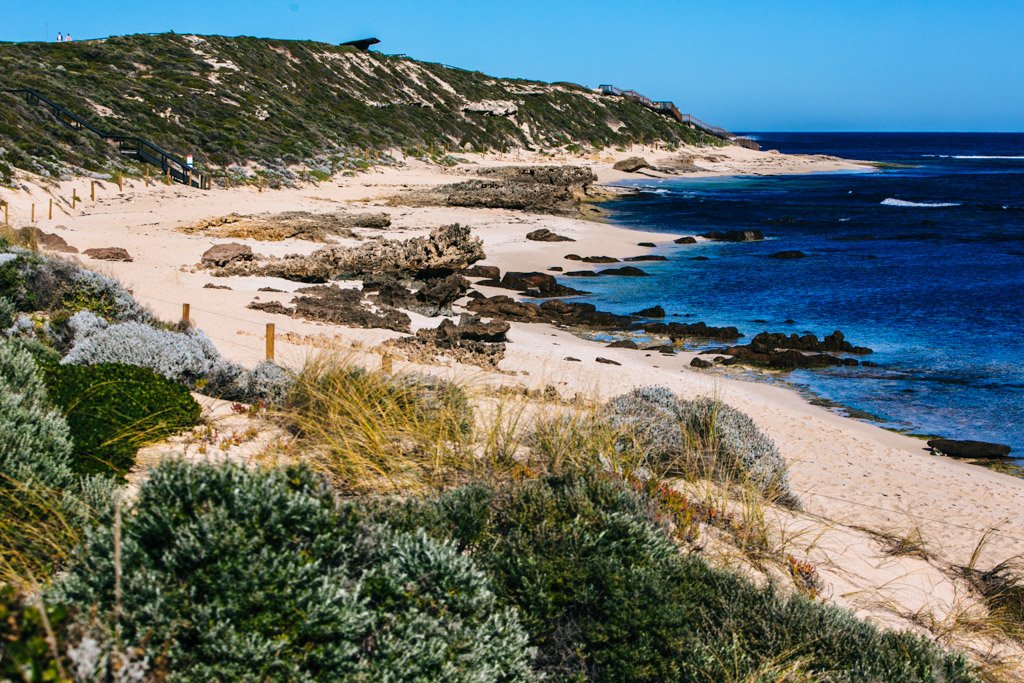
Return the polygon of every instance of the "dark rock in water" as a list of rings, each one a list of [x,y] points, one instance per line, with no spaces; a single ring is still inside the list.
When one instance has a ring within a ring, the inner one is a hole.
[[[1008,445],[986,442],[969,440],[933,439],[926,443],[934,451],[950,457],[980,459],[997,459],[1007,457],[1012,449]]]
[[[697,243],[696,237],[691,236],[685,236],[675,239],[674,241],[675,244],[693,244]]]
[[[581,259],[583,262],[590,263],[618,263],[619,259],[613,257],[605,256],[588,256]]]
[[[729,231],[712,231],[707,233],[703,233],[701,236],[714,241],[739,242],[747,242],[760,241],[764,239],[763,232],[756,230],[733,230]]]
[[[637,246],[651,248],[655,248],[658,246],[654,243],[650,242],[641,242],[637,244]]]
[[[622,364],[618,362],[610,359],[598,357],[594,360],[599,363],[612,365],[619,366]]]
[[[724,340],[736,339],[742,336],[737,327],[712,327],[702,322],[694,323],[660,322],[640,323],[639,328],[649,333],[664,335],[673,340],[689,338],[717,339]]]
[[[696,357],[691,360],[690,366],[697,368],[708,368],[713,367],[713,363],[705,360],[698,357]]]
[[[767,320],[763,319],[753,319],[751,322],[760,324],[764,324],[768,322]]]
[[[804,335],[763,332],[754,337],[750,344],[757,352],[766,352],[776,349],[792,349],[801,351],[820,352],[841,352],[863,354],[869,354],[873,351],[866,347],[855,346],[846,341],[842,331],[837,330],[820,340],[814,335],[809,333]]]
[[[664,309],[659,304],[633,313],[630,315],[647,318],[663,318],[666,314]]]
[[[836,331],[820,340],[813,334],[802,335],[763,332],[755,336],[748,345],[731,347],[724,351],[733,356],[738,362],[772,369],[787,370],[802,368],[815,368],[860,365],[856,359],[838,357],[832,353],[843,353],[866,354],[873,352],[869,348],[854,346],[846,341],[842,332]]]
[[[620,340],[612,342],[607,345],[608,348],[625,348],[634,350],[639,349],[639,345],[635,341],[626,339],[628,340]]]
[[[854,367],[859,365],[859,361],[855,359],[851,358],[843,358],[842,361],[843,366]]]
[[[114,247],[107,247],[103,248],[93,248],[84,250],[82,253],[94,259],[111,261],[132,262],[133,258],[124,248]]]
[[[468,277],[478,277],[493,280],[498,280],[501,276],[500,268],[496,266],[480,265],[475,265],[461,271],[461,275]]]
[[[771,258],[782,259],[799,259],[808,257],[808,254],[798,250],[787,250],[774,253],[770,255]]]
[[[577,261],[581,261],[584,259],[581,256],[573,253],[574,254],[569,254],[563,257],[567,260]]]
[[[871,361],[863,360],[865,361],[861,361],[861,365],[864,367],[879,367],[879,364],[872,361]]]
[[[554,233],[545,227],[531,232],[526,235],[527,239],[532,241],[551,242],[571,242],[576,241],[571,238]]]
[[[707,261],[711,260],[710,257],[704,256],[694,256],[696,257],[692,257],[688,260],[697,261]]]
[[[507,272],[497,286],[517,291],[540,298],[585,294],[585,292],[577,290],[558,284],[553,275],[537,272]]]
[[[613,169],[629,173],[633,173],[649,166],[648,162],[643,157],[630,157],[617,162],[613,165]]]
[[[788,319],[784,321],[784,324],[788,324],[791,325],[796,324],[796,321],[792,319]]]
[[[564,273],[565,276],[570,277],[596,277],[599,275],[597,272],[589,270],[581,270],[579,271],[569,271]]]
[[[666,261],[669,259],[665,256],[659,255],[655,255],[644,255],[640,256],[628,257],[624,258],[623,261],[628,262],[641,262]]]
[[[736,346],[728,349],[728,353],[733,356],[730,362],[724,360],[723,364],[730,365],[739,363],[780,370],[788,370],[810,368],[817,368],[841,366],[844,362],[841,358],[828,354],[806,354],[796,350],[790,349],[780,351],[760,352],[752,350],[750,346]]]
[[[549,271],[557,272],[561,272],[565,269],[564,268],[560,266],[556,266],[548,268]]]
[[[648,273],[638,268],[631,266],[623,266],[625,267],[606,269],[598,272],[598,275],[605,276],[620,276],[635,277],[648,276]]]

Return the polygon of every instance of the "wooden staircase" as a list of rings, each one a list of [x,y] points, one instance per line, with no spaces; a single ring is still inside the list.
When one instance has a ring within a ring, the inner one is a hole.
[[[161,175],[165,175],[173,181],[201,189],[210,189],[211,180],[208,175],[194,171],[185,160],[141,137],[115,134],[98,128],[80,116],[36,91],[31,89],[2,89],[1,92],[24,97],[29,104],[45,107],[62,124],[72,129],[80,131],[88,131],[116,145],[120,154],[133,158],[160,168]]]

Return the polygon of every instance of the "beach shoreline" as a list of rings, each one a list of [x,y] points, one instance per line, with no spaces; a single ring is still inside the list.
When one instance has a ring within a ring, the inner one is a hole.
[[[607,221],[506,209],[402,205],[402,194],[461,181],[481,167],[525,165],[585,165],[593,170],[602,189],[645,176],[613,169],[614,163],[637,155],[657,169],[684,155],[696,169],[676,176],[648,170],[650,178],[870,171],[871,165],[828,157],[789,155],[733,147],[674,150],[638,147],[580,157],[520,153],[459,155],[467,162],[451,169],[399,157],[400,167],[382,167],[315,185],[264,191],[251,187],[207,191],[129,180],[119,193],[116,182],[102,181],[95,203],[88,201],[91,179],[78,178],[46,186],[23,178],[21,190],[0,189],[0,197],[9,202],[14,225],[25,225],[33,203],[41,231],[58,235],[74,248],[123,247],[133,256],[131,262],[108,262],[70,254],[88,266],[118,278],[163,319],[177,320],[188,303],[191,320],[208,334],[225,356],[251,366],[263,359],[265,326],[273,322],[277,331],[277,359],[296,366],[319,348],[334,348],[367,365],[380,364],[381,343],[404,336],[391,330],[353,328],[283,316],[247,308],[252,301],[288,303],[301,284],[270,277],[218,276],[195,266],[213,244],[239,242],[264,255],[310,254],[323,244],[293,239],[275,242],[181,233],[179,227],[213,217],[301,211],[320,213],[340,210],[386,212],[391,216],[391,228],[359,230],[360,237],[412,238],[453,222],[468,225],[483,242],[486,264],[508,271],[551,273],[550,266],[568,266],[567,253],[625,258],[650,254],[680,236],[619,226]],[[791,481],[809,519],[827,520],[828,536],[809,543],[805,551],[823,570],[830,600],[877,622],[903,628],[920,628],[910,618],[879,607],[879,595],[895,601],[908,613],[920,608],[946,618],[958,608],[961,586],[943,569],[968,563],[988,529],[997,529],[979,553],[984,567],[1024,553],[1024,534],[1017,538],[1012,530],[1024,528],[1024,480],[925,452],[923,442],[812,404],[794,389],[741,380],[689,367],[697,352],[682,350],[673,356],[606,346],[547,323],[511,323],[506,354],[498,373],[454,363],[441,367],[398,360],[399,368],[443,373],[474,385],[508,385],[543,391],[550,386],[567,401],[578,395],[603,400],[641,386],[661,385],[686,398],[712,394],[747,414],[775,441],[790,467]],[[859,529],[908,531],[918,528],[935,561],[890,557]],[[531,242],[524,235],[543,227],[574,242]],[[410,313],[413,331],[437,326],[438,319]],[[514,294],[476,280],[472,287],[486,296]],[[50,196],[57,197],[57,214],[49,220],[44,209]],[[67,200],[75,190],[85,200],[72,210]],[[358,240],[339,239],[339,244],[358,245]]]

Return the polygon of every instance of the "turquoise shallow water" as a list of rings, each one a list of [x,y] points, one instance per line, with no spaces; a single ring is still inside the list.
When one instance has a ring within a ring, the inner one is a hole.
[[[840,134],[758,134],[763,146],[789,152],[814,152],[909,165],[868,173],[631,182],[642,192],[605,205],[614,223],[678,235],[718,230],[757,229],[765,232],[766,241],[746,244],[709,243],[665,248],[667,262],[639,264],[651,278],[572,279],[572,284],[594,292],[588,299],[603,309],[626,313],[658,303],[679,320],[702,320],[715,325],[736,325],[750,337],[764,330],[823,335],[840,328],[854,344],[872,346],[878,367],[793,372],[788,380],[825,398],[874,414],[883,425],[912,432],[1008,443],[1024,458],[1024,135]],[[808,258],[782,261],[769,256],[783,250],[803,250]]]

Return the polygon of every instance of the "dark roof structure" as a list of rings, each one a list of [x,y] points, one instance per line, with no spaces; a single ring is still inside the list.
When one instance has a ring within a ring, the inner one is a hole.
[[[371,46],[378,44],[382,41],[374,37],[368,37],[370,38],[359,39],[341,43],[340,46],[351,46],[363,51],[368,51]]]

